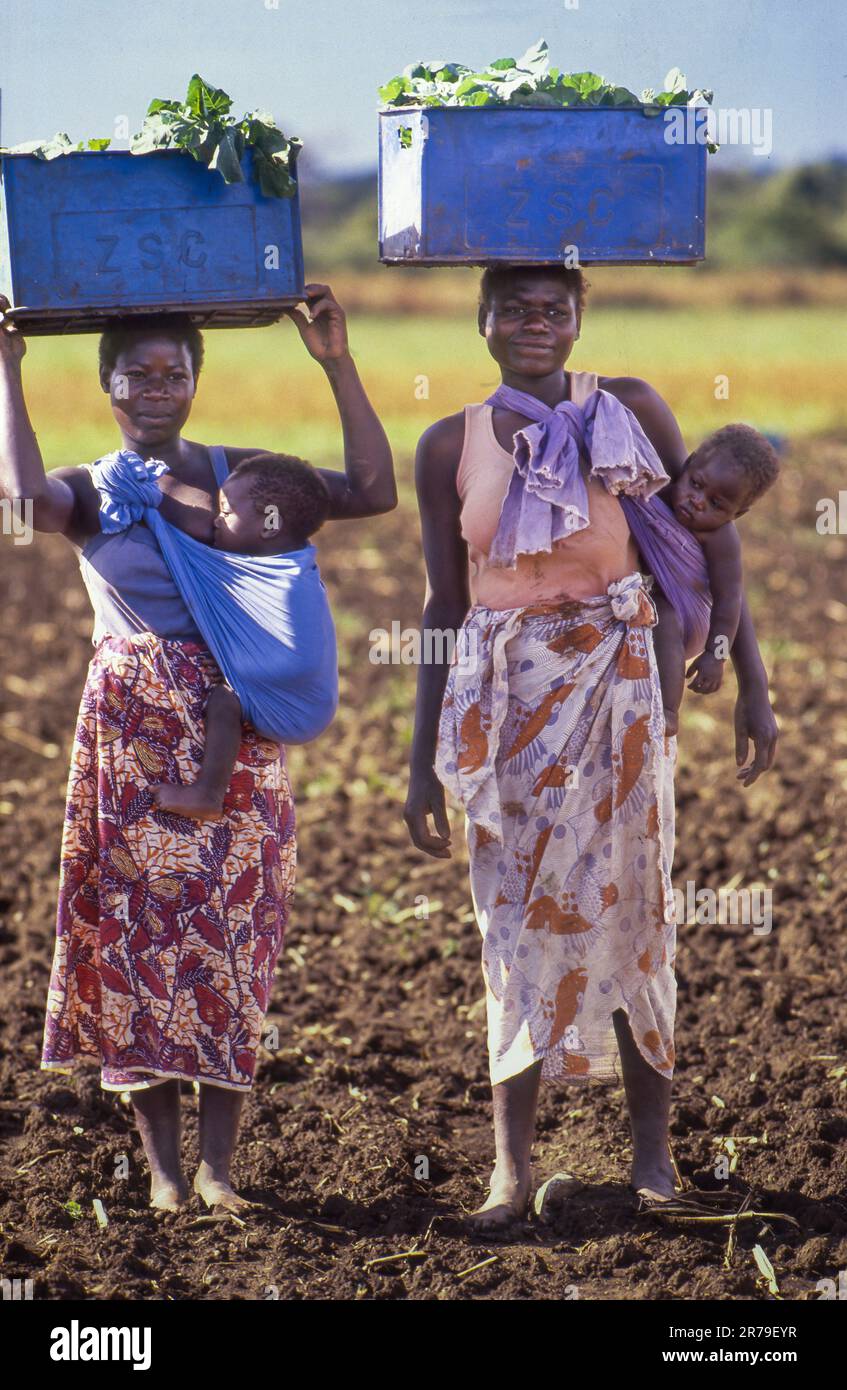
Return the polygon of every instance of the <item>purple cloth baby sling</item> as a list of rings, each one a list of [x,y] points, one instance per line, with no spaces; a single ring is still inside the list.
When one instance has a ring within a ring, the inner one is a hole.
[[[701,546],[656,493],[670,481],[655,450],[633,413],[612,394],[597,388],[580,407],[567,400],[551,409],[534,396],[503,385],[485,403],[527,416],[533,423],[515,433],[514,452],[515,464],[489,555],[489,565],[514,569],[518,554],[549,553],[555,543],[589,526],[588,491],[580,467],[581,456],[589,462],[591,476],[599,477],[611,494],[618,495],[641,556],[680,618],[686,650],[703,649],[708,632],[711,604],[706,563]]]

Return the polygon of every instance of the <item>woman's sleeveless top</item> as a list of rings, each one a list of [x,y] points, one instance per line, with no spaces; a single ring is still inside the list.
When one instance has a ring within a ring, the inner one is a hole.
[[[455,482],[462,502],[460,517],[462,535],[468,545],[470,602],[496,609],[509,609],[557,598],[585,598],[606,592],[607,585],[638,568],[638,555],[619,500],[610,494],[599,479],[587,477],[590,526],[553,546],[553,552],[518,556],[515,569],[489,567],[487,559],[514,466],[514,458],[497,440],[493,426],[493,408],[485,403],[466,405],[464,444]],[[570,372],[570,400],[580,407],[597,387],[597,375],[589,372]]]
[[[134,523],[124,531],[112,534],[98,533],[81,548],[75,546],[82,576],[94,611],[93,645],[108,633],[123,637],[148,630],[163,639],[189,640],[206,645],[170,573],[152,532],[143,523]],[[216,479],[220,488],[228,474],[226,455],[222,446],[212,446],[210,451]]]

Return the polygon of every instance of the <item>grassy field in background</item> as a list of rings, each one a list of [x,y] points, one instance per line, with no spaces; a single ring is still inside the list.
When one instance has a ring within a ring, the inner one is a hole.
[[[842,309],[806,304],[803,308],[715,308],[686,312],[666,309],[597,307],[585,316],[582,335],[570,364],[574,369],[643,376],[661,392],[676,414],[688,442],[694,445],[707,431],[733,420],[744,420],[766,431],[795,437],[847,428],[847,406],[843,386],[847,370],[847,347]],[[270,328],[242,331],[213,330],[206,333],[206,359],[188,435],[204,442],[286,449],[323,466],[341,466],[341,438],[332,394],[319,366],[307,354],[293,325],[287,320]],[[496,370],[475,327],[471,302],[462,317],[357,313],[351,316],[350,340],[361,373],[393,444],[401,481],[407,481],[416,440],[429,422],[485,397],[497,384]],[[47,467],[90,461],[116,447],[118,440],[107,400],[99,388],[96,369],[97,337],[31,338],[24,368],[27,400]],[[729,400],[715,400],[715,376],[729,376]]]

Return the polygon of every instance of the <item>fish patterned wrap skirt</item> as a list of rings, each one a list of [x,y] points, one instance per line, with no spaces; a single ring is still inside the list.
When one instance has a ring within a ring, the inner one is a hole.
[[[149,788],[159,782],[193,782],[203,753],[203,713],[209,693],[223,678],[208,650],[196,642],[160,639],[148,632],[130,637],[107,635],[97,644],[83,691],[72,754],[62,843],[56,943],[49,989],[41,1066],[48,1071],[70,1071],[78,1061],[99,1061],[103,1089],[132,1091],[175,1077],[247,1092],[252,1084],[261,1029],[294,889],[296,852],[294,808],[282,749],[246,724],[221,818],[199,822],[159,810]]]
[[[638,1051],[661,1076],[672,1076],[676,988],[674,970],[676,930],[670,873],[673,855],[675,738],[665,738],[661,693],[650,628],[657,622],[648,580],[635,572],[612,584],[603,596],[496,611],[476,604],[469,612],[454,651],[440,718],[435,772],[464,809],[473,902],[483,941],[491,1081],[498,1084],[542,1059],[543,1079],[620,1078],[613,1014],[625,1010]]]

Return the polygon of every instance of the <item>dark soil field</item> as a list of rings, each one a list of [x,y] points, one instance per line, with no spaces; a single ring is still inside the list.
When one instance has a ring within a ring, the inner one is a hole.
[[[241,1190],[262,1206],[242,1221],[210,1219],[197,1203],[161,1220],[147,1210],[145,1164],[127,1104],[100,1090],[95,1069],[60,1078],[38,1070],[50,958],[68,755],[90,646],[91,617],[73,553],[59,537],[37,536],[30,547],[2,538],[3,593],[0,740],[0,983],[3,1019],[0,1196],[0,1268],[4,1277],[31,1279],[35,1299],[406,1299],[771,1300],[753,1248],[769,1258],[783,1300],[818,1300],[818,1282],[847,1269],[847,727],[842,714],[847,683],[847,538],[817,535],[814,504],[847,475],[847,442],[823,439],[794,447],[779,485],[743,522],[748,590],[768,658],[782,738],[775,769],[747,792],[736,783],[731,739],[732,675],[716,698],[687,697],[681,738],[676,884],[772,888],[773,931],[762,935],[743,925],[681,925],[673,1145],[679,1169],[688,1184],[727,1188],[761,1216],[727,1226],[666,1227],[634,1214],[628,1189],[629,1136],[622,1091],[610,1085],[543,1090],[535,1158],[538,1181],[567,1166],[588,1184],[547,1226],[533,1219],[504,1242],[468,1236],[460,1219],[484,1194],[492,1153],[479,936],[471,912],[463,843],[445,864],[412,849],[401,817],[415,671],[368,662],[369,630],[419,622],[423,580],[414,514],[408,506],[362,527],[332,526],[318,540],[323,572],[338,610],[343,652],[342,712],[332,732],[290,760],[298,809],[300,858],[296,907],[279,967],[257,1083],[247,1105],[234,1176]],[[196,1099],[185,1089],[187,1167],[196,1152]],[[100,1198],[109,1224],[101,1231],[91,1207]]]

